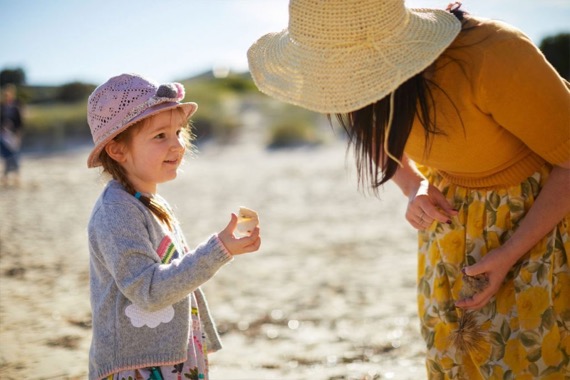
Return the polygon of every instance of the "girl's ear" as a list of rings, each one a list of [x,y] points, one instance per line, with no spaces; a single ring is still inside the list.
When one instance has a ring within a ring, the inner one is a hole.
[[[126,150],[124,144],[118,142],[114,140],[111,140],[104,148],[107,153],[111,158],[119,163],[121,163],[125,161],[126,155]]]

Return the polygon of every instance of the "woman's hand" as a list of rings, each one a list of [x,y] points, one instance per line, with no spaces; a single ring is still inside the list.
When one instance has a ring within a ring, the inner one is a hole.
[[[417,188],[409,194],[409,201],[405,216],[408,222],[415,228],[419,230],[427,229],[431,225],[434,220],[444,223],[451,224],[450,218],[458,213],[439,190],[428,182],[427,179],[422,179],[418,184]]]
[[[413,162],[405,154],[402,159],[402,166],[399,167],[392,179],[402,191],[407,196],[409,200],[405,216],[409,223],[415,228],[419,230],[423,230],[428,228],[434,220],[444,223],[451,223],[450,218],[458,213],[435,186],[431,185],[427,179],[421,174]]]
[[[486,305],[491,298],[498,290],[502,284],[509,270],[524,254],[528,252],[567,215],[570,213],[570,197],[568,197],[568,189],[570,185],[570,161],[567,161],[553,168],[539,195],[513,234],[502,246],[492,250],[477,263],[471,266],[464,268],[467,275],[475,275],[484,273],[488,275],[490,283],[487,288],[470,299],[457,301],[456,306],[467,309],[477,309]]]
[[[489,301],[497,292],[503,283],[506,276],[513,264],[510,258],[510,255],[506,254],[504,246],[492,250],[479,261],[475,264],[464,268],[463,271],[464,275],[473,276],[486,273],[489,283],[487,287],[470,298],[460,300],[455,303],[456,306],[465,309],[479,309],[485,306]]]
[[[230,221],[226,227],[222,231],[218,233],[218,237],[230,254],[237,255],[256,251],[259,249],[261,242],[259,225],[254,229],[250,236],[243,237],[239,238],[235,237],[234,232],[236,228],[238,219],[236,214],[232,213]]]

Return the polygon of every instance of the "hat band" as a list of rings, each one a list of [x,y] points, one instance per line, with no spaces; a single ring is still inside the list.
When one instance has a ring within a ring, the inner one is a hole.
[[[160,103],[173,100],[169,98],[161,98],[153,96],[144,103],[133,108],[122,120],[120,125],[123,126],[130,122],[146,110]]]
[[[123,127],[129,123],[138,116],[148,109],[154,106],[168,101],[174,100],[170,98],[159,97],[153,96],[145,102],[133,108],[121,121],[117,126],[117,128],[110,131],[104,135],[100,137],[96,143],[97,144],[106,139],[109,135],[114,134],[118,130],[122,129]]]

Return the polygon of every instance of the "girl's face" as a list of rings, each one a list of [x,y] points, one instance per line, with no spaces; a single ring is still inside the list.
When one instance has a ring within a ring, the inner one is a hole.
[[[123,166],[131,183],[137,191],[145,193],[154,194],[159,183],[163,183],[175,179],[186,149],[182,129],[185,122],[177,109],[164,111],[145,120],[141,127],[134,131],[131,136],[125,143],[115,142],[120,153],[115,159]]]

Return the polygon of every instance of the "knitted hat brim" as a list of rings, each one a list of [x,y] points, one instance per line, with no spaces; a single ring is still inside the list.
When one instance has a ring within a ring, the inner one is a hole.
[[[317,49],[304,46],[291,40],[287,29],[280,32],[267,34],[254,43],[248,51],[249,68],[254,82],[260,91],[279,100],[321,113],[348,113],[380,100],[395,90],[404,82],[429,66],[448,47],[458,34],[461,28],[461,23],[455,16],[443,10],[431,9],[408,9],[409,13],[408,24],[397,34],[374,41],[366,41],[353,46],[340,46],[333,49]]]
[[[99,158],[101,152],[107,144],[119,134],[131,126],[139,121],[157,114],[163,112],[177,108],[181,108],[183,110],[186,120],[190,118],[198,108],[197,104],[193,102],[182,103],[174,102],[164,102],[149,108],[123,125],[114,130],[111,134],[107,136],[95,146],[88,157],[87,163],[89,168],[101,166],[101,162]]]

